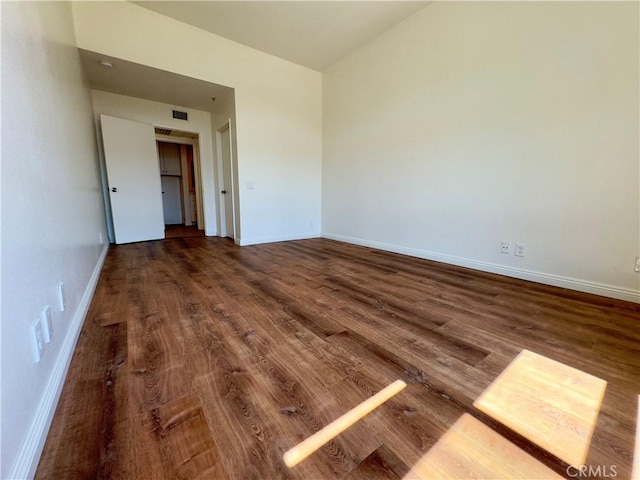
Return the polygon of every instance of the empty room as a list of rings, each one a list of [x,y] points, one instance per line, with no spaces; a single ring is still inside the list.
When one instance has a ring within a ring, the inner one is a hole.
[[[283,479],[640,478],[640,2],[295,1],[111,1],[1,2],[1,436],[0,479]]]

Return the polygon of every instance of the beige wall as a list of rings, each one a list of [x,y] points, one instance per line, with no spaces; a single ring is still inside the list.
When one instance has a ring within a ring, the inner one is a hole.
[[[238,200],[240,207],[240,244],[246,244],[319,235],[321,172],[321,74],[314,71],[257,51],[126,2],[81,2],[72,4],[78,47],[175,73],[235,88],[238,177]],[[246,189],[247,181],[252,181],[254,189]]]
[[[0,478],[27,478],[33,475],[54,411],[62,383],[98,276],[107,240],[100,188],[98,164],[89,90],[85,84],[76,47],[70,5],[62,2],[2,2],[2,281],[1,354],[2,358],[1,465]],[[47,304],[51,307],[54,334],[39,364],[33,361],[30,328]],[[64,281],[67,305],[63,313],[58,308],[56,286],[59,281]],[[100,245],[100,234],[105,244]]]
[[[640,277],[633,270],[635,256],[640,254],[638,3],[582,2],[477,2],[438,2],[427,7],[323,73],[323,235],[335,238],[553,284],[640,301]],[[527,243],[525,258],[500,254],[500,240]]]

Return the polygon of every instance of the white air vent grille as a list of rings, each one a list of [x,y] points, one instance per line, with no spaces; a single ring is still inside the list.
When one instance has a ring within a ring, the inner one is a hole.
[[[172,112],[173,114],[173,118],[187,121],[188,120],[188,116],[187,112],[186,112],[174,110]]]

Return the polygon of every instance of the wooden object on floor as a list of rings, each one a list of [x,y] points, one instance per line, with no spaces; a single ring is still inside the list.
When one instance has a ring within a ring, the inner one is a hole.
[[[634,480],[640,480],[640,427],[636,427],[635,446],[633,456],[632,474],[631,477]],[[636,421],[640,423],[640,395],[638,395],[637,402],[637,410]]]
[[[544,480],[561,479],[564,478],[520,449],[478,420],[468,414],[464,414],[416,464],[404,477],[403,480],[416,480],[449,479],[453,480],[470,479],[537,479]]]
[[[395,395],[404,389],[407,385],[403,380],[397,380],[341,416],[314,434],[286,452],[283,457],[285,463],[289,468],[293,467],[309,456],[335,437],[344,431]]]
[[[474,406],[576,468],[583,466],[587,457],[591,441],[606,388],[607,382],[589,374],[524,349],[480,397],[474,402]]]

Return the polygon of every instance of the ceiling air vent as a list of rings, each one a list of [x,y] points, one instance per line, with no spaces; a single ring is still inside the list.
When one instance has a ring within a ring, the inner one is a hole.
[[[173,118],[183,120],[188,120],[187,112],[180,112],[182,111],[173,110]]]

